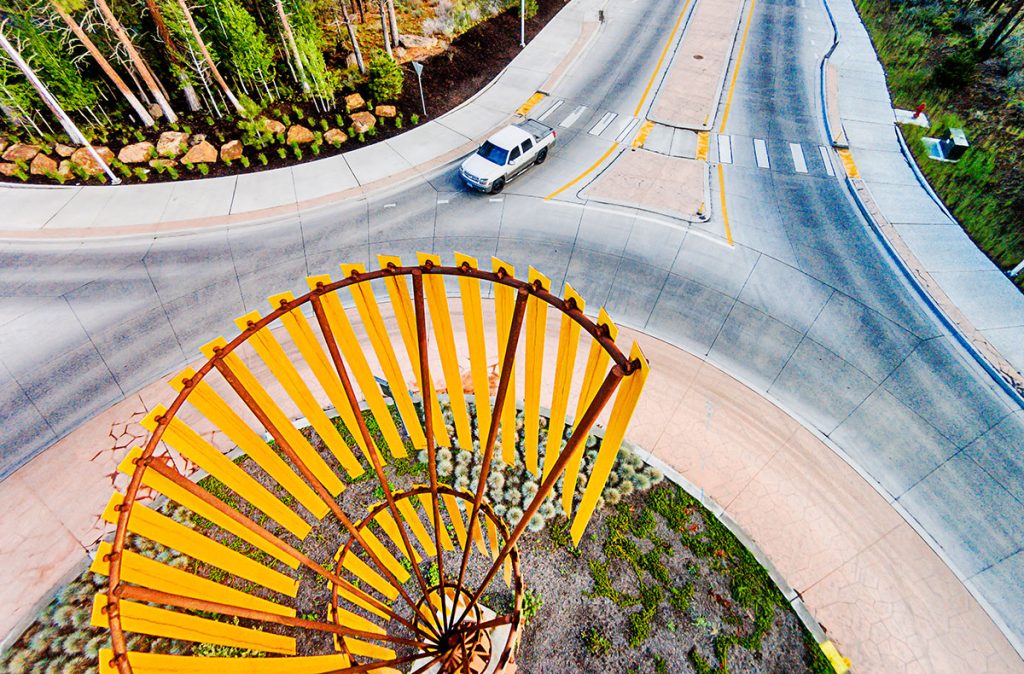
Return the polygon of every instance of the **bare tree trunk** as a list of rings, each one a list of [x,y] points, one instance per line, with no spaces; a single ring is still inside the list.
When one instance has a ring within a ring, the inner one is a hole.
[[[146,4],[161,40],[165,43],[165,50],[169,59],[179,70],[179,82],[185,94],[187,102],[192,112],[200,110],[199,98],[192,85],[184,74],[184,64],[181,56],[159,8],[154,0],[146,0]]]
[[[286,42],[292,54],[299,75],[299,79],[305,93],[309,93],[310,88],[306,78],[305,71],[294,37],[292,30],[283,6],[282,0],[276,0],[276,7],[284,30]]]
[[[1009,33],[1008,29],[1013,21],[1024,8],[1024,0],[1019,0],[1010,9],[1005,12],[1002,18],[997,25],[993,28],[985,42],[979,50],[979,55],[982,60],[986,59],[991,56],[995,48],[1006,36]]]
[[[95,0],[96,4],[108,25],[125,48],[130,58],[166,117],[172,123],[177,121],[177,116],[163,94],[148,66],[135,48],[124,29],[113,14],[105,0]]]
[[[389,25],[394,46],[399,46],[399,30],[395,8],[394,0],[387,0],[387,6],[389,21]]]
[[[343,1],[341,5],[346,25],[356,60],[358,68],[361,74],[365,74],[366,70],[359,45],[356,30],[352,23],[350,14]],[[336,19],[337,22],[337,14]]]
[[[380,12],[380,18],[385,49],[388,55],[393,57],[391,37],[389,35],[389,29],[386,5],[386,0],[378,0],[378,5]]]
[[[62,8],[57,0],[50,0],[51,4],[56,12],[87,50],[110,80],[129,103],[136,114],[145,126],[154,126],[153,118],[104,56],[73,17]]]
[[[178,3],[182,10],[193,35],[200,49],[201,53],[209,68],[213,77],[221,88],[227,98],[239,113],[245,113],[244,108],[239,102],[226,82],[223,78],[214,62],[186,4],[185,0],[178,0]]]

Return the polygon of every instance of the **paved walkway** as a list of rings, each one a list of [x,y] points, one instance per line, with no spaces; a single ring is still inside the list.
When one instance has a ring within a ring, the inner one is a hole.
[[[801,600],[859,673],[1021,672],[1022,662],[1000,631],[951,571],[892,506],[816,436],[757,393],[702,360],[654,338],[626,329],[620,332],[620,345],[638,340],[652,364],[652,372],[629,434],[630,440],[679,472],[701,491],[711,508],[725,511],[766,554],[788,586],[783,589],[791,601]],[[38,603],[47,599],[55,584],[82,568],[86,554],[110,529],[97,517],[111,494],[116,464],[127,450],[147,437],[137,422],[149,410],[174,398],[164,379],[118,405],[41,454],[0,484],[0,503],[17,504],[0,512],[0,564],[7,582],[0,586],[0,634],[6,634],[33,614]],[[244,357],[279,402],[286,400],[257,358]],[[225,450],[224,441],[186,406],[184,418]],[[557,316],[551,312],[546,336],[552,353],[557,344]],[[457,300],[452,302],[453,326],[461,325]],[[456,344],[464,344],[464,335],[456,333]]]
[[[478,94],[451,112],[390,139],[335,156],[283,168],[225,177],[167,183],[113,186],[27,186],[5,183],[0,186],[0,199],[5,215],[0,228],[0,238],[65,238],[118,235],[128,233],[170,231],[282,216],[355,196],[417,176],[473,151],[485,138],[511,121],[514,112],[536,92],[553,88],[595,34],[598,0],[574,0],[556,15],[499,76]]]
[[[841,129],[832,129],[833,137],[845,137],[867,193],[868,207],[881,215],[884,234],[914,275],[951,320],[1000,372],[1017,380],[1018,387],[1024,389],[1024,294],[983,254],[930,191],[903,148],[895,126],[896,120],[882,67],[877,58],[864,25],[850,0],[828,1],[840,34],[839,44],[830,60],[834,69],[830,89],[839,96],[831,98],[832,119],[840,119]]]

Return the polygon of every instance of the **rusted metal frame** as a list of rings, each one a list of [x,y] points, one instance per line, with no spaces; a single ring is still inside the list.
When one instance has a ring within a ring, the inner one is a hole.
[[[430,489],[432,504],[434,530],[439,580],[441,593],[441,622],[444,631],[450,629],[445,591],[446,584],[443,560],[443,550],[440,534],[441,523],[440,518],[436,464],[436,439],[434,435],[432,400],[435,393],[427,384],[431,381],[430,376],[428,352],[428,341],[426,329],[426,314],[422,273],[412,272],[414,307],[415,311],[420,379],[423,384],[421,393],[428,458]]]
[[[353,674],[372,671],[388,667],[392,667],[412,662],[425,656],[437,653],[437,655],[427,664],[427,668],[444,654],[439,651],[430,651],[416,653],[385,661],[367,663],[360,665],[352,665],[343,669],[331,670],[323,674]],[[416,672],[422,672],[425,668],[421,668]]]
[[[510,616],[501,616],[486,622],[470,625],[461,629],[468,631],[476,629],[478,624],[488,626],[512,623],[511,633],[517,633],[521,619],[523,583],[521,574],[519,553],[514,545],[509,544],[509,556],[513,569],[515,606]],[[488,503],[483,503],[482,508],[483,514],[494,523],[502,540],[507,542],[510,537],[504,522],[494,514]],[[443,494],[451,495],[464,500],[472,500],[472,495],[467,492],[462,492],[444,484],[438,484],[438,491]],[[381,503],[371,509],[367,516],[356,525],[361,530],[381,512],[387,507],[386,503]],[[399,499],[408,498],[429,492],[429,487],[419,486],[403,492],[399,495]],[[512,644],[510,639],[502,653],[498,666],[504,666],[511,654]],[[343,559],[352,543],[351,538],[343,548],[340,558]],[[473,544],[471,532],[467,532],[467,544]],[[471,610],[474,604],[471,600],[468,606]],[[336,601],[336,590],[332,596]]]
[[[151,457],[145,460],[146,466],[196,497],[290,556],[319,575],[353,593],[411,629],[412,625],[389,607],[361,589],[313,560],[303,553],[279,538],[235,509],[231,508],[187,478],[182,475],[171,466],[160,460]],[[136,462],[143,463],[142,458]]]
[[[584,446],[585,440],[601,412],[613,395],[623,376],[622,369],[615,365],[609,371],[597,392],[581,418],[580,422],[546,478],[518,524],[514,529],[473,596],[472,601],[479,601],[480,597],[524,531],[530,519],[537,511],[554,488],[555,484],[570,460],[576,459]]]
[[[123,585],[118,588],[119,595],[123,598],[158,604],[191,610],[206,611],[242,618],[286,626],[325,632],[365,639],[385,641],[422,648],[430,646],[427,642],[349,628],[336,624],[268,613],[263,611],[189,597],[138,586]]]
[[[504,407],[506,395],[512,375],[514,361],[525,313],[529,290],[533,286],[526,285],[519,287],[508,336],[493,408],[499,416]],[[467,542],[464,549],[457,585],[462,588],[472,546],[474,529],[485,491],[500,422],[495,422],[490,425],[481,463],[481,470],[470,516],[467,527]],[[467,611],[463,611],[462,615],[453,625],[464,619]]]
[[[377,567],[396,588],[415,611],[415,603],[402,586],[387,568],[364,542],[361,535],[326,488],[289,445],[283,436],[229,368],[223,361],[217,361],[216,367],[258,420],[268,431],[282,450],[316,492],[328,505],[331,511],[352,537],[357,540]]]
[[[349,403],[353,411],[359,431],[367,448],[367,452],[390,509],[399,529],[403,543],[424,596],[428,594],[426,582],[419,567],[414,561],[413,548],[404,524],[393,498],[389,482],[384,474],[380,457],[365,422],[338,346],[330,326],[320,298],[321,293],[314,293],[310,299],[320,328],[327,344],[329,352]],[[358,541],[365,552],[372,558],[388,580],[406,599],[412,609],[416,612],[416,604],[408,594],[403,585],[377,558],[359,534]],[[440,632],[432,629],[435,637],[441,637]]]
[[[428,270],[418,267],[398,267],[390,263],[386,268],[352,275],[305,294],[271,312],[221,347],[220,352],[200,367],[192,378],[183,381],[183,387],[152,434],[140,458],[147,458],[152,455],[160,441],[170,419],[174,417],[192,391],[226,354],[231,353],[254,333],[293,309],[309,301],[314,293],[338,290],[353,284],[399,274],[411,274],[414,268],[424,272],[451,275],[466,275],[493,283],[498,283],[519,289],[529,285],[504,273],[487,272],[479,269],[464,269],[460,267],[433,267]],[[132,670],[124,654],[127,649],[117,609],[118,598],[112,592],[120,582],[120,557],[127,533],[127,522],[139,488],[145,468],[138,465],[125,491],[125,500],[119,508],[119,516],[112,547],[110,574],[108,578],[108,617],[111,629],[112,645],[115,654],[114,663],[121,674],[131,674]],[[610,339],[606,329],[587,318],[571,298],[567,302],[547,291],[535,290],[534,295],[569,316],[606,349],[612,359],[628,375],[635,367]]]

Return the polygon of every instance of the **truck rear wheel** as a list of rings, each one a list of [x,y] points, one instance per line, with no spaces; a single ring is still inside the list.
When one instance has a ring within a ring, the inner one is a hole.
[[[547,152],[548,148],[543,148],[538,154],[535,161],[535,164],[542,164],[546,160]]]
[[[497,194],[501,192],[505,184],[505,178],[498,178],[493,184],[491,190],[491,194]]]

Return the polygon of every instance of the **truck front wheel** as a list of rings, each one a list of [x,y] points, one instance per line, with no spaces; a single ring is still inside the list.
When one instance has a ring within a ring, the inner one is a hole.
[[[535,161],[535,164],[542,164],[546,160],[547,152],[547,148],[543,148],[538,154]]]
[[[493,184],[491,190],[491,194],[496,194],[500,193],[505,185],[505,178],[498,178]]]

